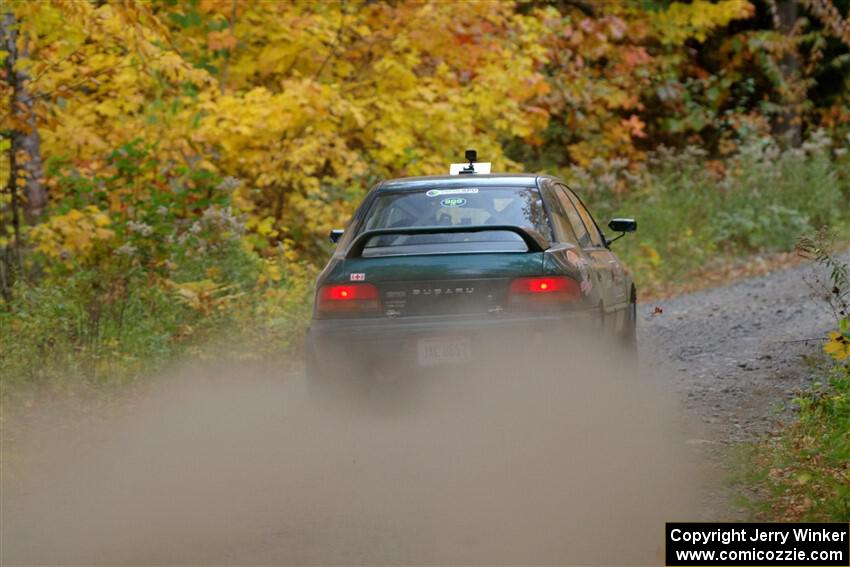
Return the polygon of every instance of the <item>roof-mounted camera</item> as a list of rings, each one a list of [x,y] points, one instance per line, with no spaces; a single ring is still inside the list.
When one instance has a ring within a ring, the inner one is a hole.
[[[477,154],[476,150],[472,149],[465,150],[465,159],[469,162],[468,166],[461,170],[458,174],[472,174],[476,173],[474,166],[477,159]]]
[[[467,164],[461,163],[458,164],[454,163],[450,165],[450,175],[490,174],[491,168],[491,162],[477,162],[477,151],[473,149],[467,149],[465,152],[465,158],[468,162]]]

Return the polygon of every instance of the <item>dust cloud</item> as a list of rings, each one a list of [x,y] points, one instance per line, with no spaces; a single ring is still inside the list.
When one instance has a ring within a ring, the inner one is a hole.
[[[586,345],[575,345],[548,362],[514,353],[487,367],[415,375],[405,371],[379,377],[341,401],[312,397],[304,376],[261,364],[224,364],[185,368],[159,380],[149,393],[121,412],[89,427],[32,432],[32,448],[4,470],[2,485],[2,564],[567,564],[571,565],[662,564],[664,521],[698,519],[699,476],[685,440],[680,410],[663,382],[628,363],[593,354]]]

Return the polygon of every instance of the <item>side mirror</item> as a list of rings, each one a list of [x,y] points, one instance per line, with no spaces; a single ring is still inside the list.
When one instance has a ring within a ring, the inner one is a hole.
[[[637,223],[634,219],[624,218],[615,218],[609,222],[608,226],[612,231],[621,233],[634,232],[637,230]]]
[[[612,239],[606,239],[606,244],[609,245],[625,235],[625,233],[637,231],[637,224],[636,220],[627,218],[614,218],[608,224],[608,226],[612,231],[621,233],[620,235]]]
[[[339,229],[332,229],[329,234],[329,238],[330,242],[334,243],[334,244],[338,242],[343,235],[345,230]]]

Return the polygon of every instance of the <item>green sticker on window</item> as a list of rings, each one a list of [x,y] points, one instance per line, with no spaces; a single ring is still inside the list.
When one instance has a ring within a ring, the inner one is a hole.
[[[463,198],[457,197],[447,198],[441,201],[441,205],[444,207],[460,207],[466,204],[467,200]]]

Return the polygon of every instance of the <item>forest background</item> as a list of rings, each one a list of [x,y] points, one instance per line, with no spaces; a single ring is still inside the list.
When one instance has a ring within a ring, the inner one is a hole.
[[[850,232],[850,0],[696,0],[435,2],[186,0],[3,0],[0,31],[0,181],[0,372],[4,405],[46,390],[74,393],[137,382],[179,356],[208,356],[211,340],[227,355],[248,358],[297,353],[311,308],[313,278],[330,253],[328,229],[341,227],[370,186],[384,178],[445,173],[471,147],[497,171],[547,172],[567,178],[600,220],[616,215],[637,217],[641,231],[614,245],[635,273],[643,297],[674,285],[709,279],[731,261],[765,252],[791,251],[798,238],[828,224],[845,240]]]

